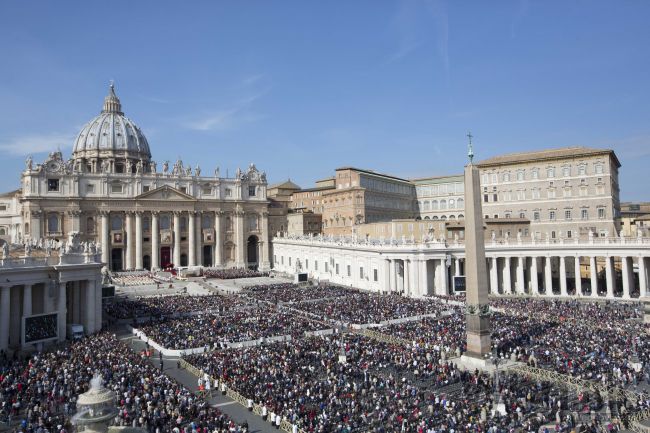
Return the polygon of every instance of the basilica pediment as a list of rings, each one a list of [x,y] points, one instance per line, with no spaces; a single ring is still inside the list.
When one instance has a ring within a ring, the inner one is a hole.
[[[160,200],[169,201],[197,201],[194,197],[176,189],[172,187],[166,185],[144,193],[134,198],[140,201],[162,201]]]

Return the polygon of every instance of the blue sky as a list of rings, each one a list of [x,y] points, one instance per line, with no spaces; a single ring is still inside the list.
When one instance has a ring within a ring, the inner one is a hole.
[[[332,174],[335,167],[351,165],[408,177],[459,173],[465,161],[467,129],[475,136],[475,152],[479,159],[503,153],[575,145],[613,148],[621,161],[621,195],[623,200],[650,200],[646,170],[650,162],[650,1],[536,1],[514,0],[484,1],[364,0],[346,1],[153,1],[67,2],[7,0],[0,2],[0,174],[0,192],[16,188],[26,155],[31,153],[38,162],[59,145],[68,156],[77,130],[100,111],[110,78],[114,80],[126,114],[144,130],[156,161],[182,159],[210,173],[217,164],[224,173],[253,162],[268,173],[271,183],[290,178],[305,188]]]

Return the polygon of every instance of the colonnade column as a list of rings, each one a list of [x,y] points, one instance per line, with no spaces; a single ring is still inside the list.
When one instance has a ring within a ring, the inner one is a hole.
[[[516,272],[517,278],[516,285],[517,289],[517,293],[521,294],[525,294],[526,291],[525,286],[525,280],[524,276],[525,262],[526,258],[521,256],[517,257],[517,267]]]
[[[567,285],[566,262],[565,256],[561,256],[559,257],[560,263],[559,275],[560,285],[560,292],[561,296],[568,296]]]
[[[160,252],[159,239],[159,212],[154,210],[151,214],[151,243],[152,247],[151,255],[152,259],[151,262],[151,266],[152,270],[160,267],[160,260],[159,256]]]
[[[135,239],[135,268],[139,270],[143,270],[143,263],[142,240],[142,211],[135,212],[135,231],[134,235]]]
[[[580,260],[580,256],[576,256],[574,260],[574,270],[575,290],[575,294],[581,296],[583,295],[582,286],[581,273]]]
[[[632,287],[632,272],[631,257],[621,257],[622,271],[623,293],[622,297],[626,299],[630,299],[630,294]]]
[[[448,277],[446,258],[442,258],[440,261],[440,268],[439,266],[440,272],[439,277],[440,277],[439,281],[440,285],[440,294],[445,295],[449,294],[447,277]]]
[[[196,236],[195,215],[195,211],[190,211],[188,215],[189,226],[188,230],[189,232],[188,265],[191,266],[196,266]]]
[[[403,293],[409,296],[411,295],[410,278],[410,261],[405,259],[404,261],[403,259]]]
[[[57,309],[58,313],[58,333],[59,341],[64,341],[66,336],[66,312],[67,314],[66,305],[66,292],[67,282],[60,282],[59,284]]]
[[[180,219],[180,212],[176,210],[173,214],[173,244],[174,242],[173,249],[173,264],[176,268],[180,266],[181,246]]]
[[[490,257],[490,285],[491,291],[493,295],[499,295],[498,278],[498,270],[497,272],[498,258],[496,257]]]
[[[614,281],[613,262],[613,258],[609,256],[605,256],[606,266],[606,291],[607,289],[606,298],[614,298]]]
[[[23,287],[23,316],[32,316],[32,284],[25,284]]]
[[[386,259],[385,261],[384,259],[384,291],[386,292],[390,292],[391,284],[391,263],[390,259]]]
[[[546,256],[545,259],[544,268],[545,278],[544,291],[547,296],[553,296],[552,279],[552,262],[550,256]]]
[[[215,220],[214,253],[214,266],[218,267],[222,266],[222,252],[223,248],[222,243],[222,221],[223,211],[215,211]]]
[[[96,286],[96,280],[86,280],[85,297],[84,322],[85,329],[88,334],[93,333],[97,329],[96,325],[96,321],[99,319],[95,317]]]
[[[504,294],[512,294],[511,274],[511,270],[510,265],[511,257],[504,257],[503,278],[503,290]]]
[[[456,258],[454,261],[454,276],[461,276],[460,267],[461,269],[461,260],[460,258]]]
[[[538,295],[539,293],[538,269],[537,265],[538,259],[537,257],[532,257],[531,260],[531,268],[530,272],[531,286],[531,294]]]
[[[10,318],[10,286],[0,286],[0,350],[7,350],[9,342]]]
[[[133,269],[133,256],[132,251],[133,243],[131,235],[132,234],[133,216],[132,212],[126,212],[125,217],[125,238],[126,243],[125,266],[125,270],[129,270]]]
[[[109,258],[109,212],[100,212],[101,224],[101,258],[102,262],[106,264],[106,266],[110,267]]]
[[[640,293],[640,297],[649,296],[648,290],[647,273],[645,259],[643,256],[639,256],[638,261],[639,285]]]
[[[590,256],[590,273],[591,295],[593,297],[598,297],[598,288],[597,267],[596,256]]]

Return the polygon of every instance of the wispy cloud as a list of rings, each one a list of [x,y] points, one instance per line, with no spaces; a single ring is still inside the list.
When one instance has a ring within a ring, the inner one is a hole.
[[[265,77],[265,74],[254,74],[246,76],[242,79],[242,84],[247,85],[245,86],[250,86],[257,83]]]
[[[417,9],[416,11],[417,2],[413,0],[402,0],[399,4],[399,8],[391,24],[397,36],[397,48],[391,53],[386,60],[387,64],[395,62],[405,57],[416,49],[420,45],[421,41],[418,34],[417,17]]]
[[[198,131],[222,131],[234,129],[262,119],[266,116],[255,112],[252,108],[254,102],[263,97],[269,90],[261,92],[244,97],[231,106],[219,109],[212,112],[200,115],[195,118],[185,122],[184,125],[186,128]]]
[[[40,135],[35,134],[18,137],[9,138],[0,142],[0,151],[13,155],[26,155],[45,152],[50,152],[60,148],[70,148],[75,137],[73,134],[65,134],[53,133]]]

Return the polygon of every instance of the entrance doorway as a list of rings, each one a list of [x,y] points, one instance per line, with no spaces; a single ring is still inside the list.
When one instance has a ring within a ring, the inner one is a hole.
[[[111,270],[114,271],[122,271],[123,269],[122,256],[122,249],[120,248],[113,248],[111,251]]]
[[[181,254],[180,259],[180,266],[184,266],[182,267],[188,266],[188,256],[185,254]]]
[[[250,269],[257,269],[258,265],[258,246],[259,242],[257,236],[252,235],[248,238],[247,245],[247,264]]]
[[[165,246],[167,247],[161,247],[160,252],[161,267],[164,269],[168,268],[171,263],[171,247]]]
[[[151,257],[148,255],[144,255],[143,258],[143,265],[144,269],[149,270],[151,270]]]
[[[209,245],[204,245],[203,248],[202,260],[202,264],[204,267],[208,267],[212,266],[212,261],[213,263],[212,256],[212,247]]]

